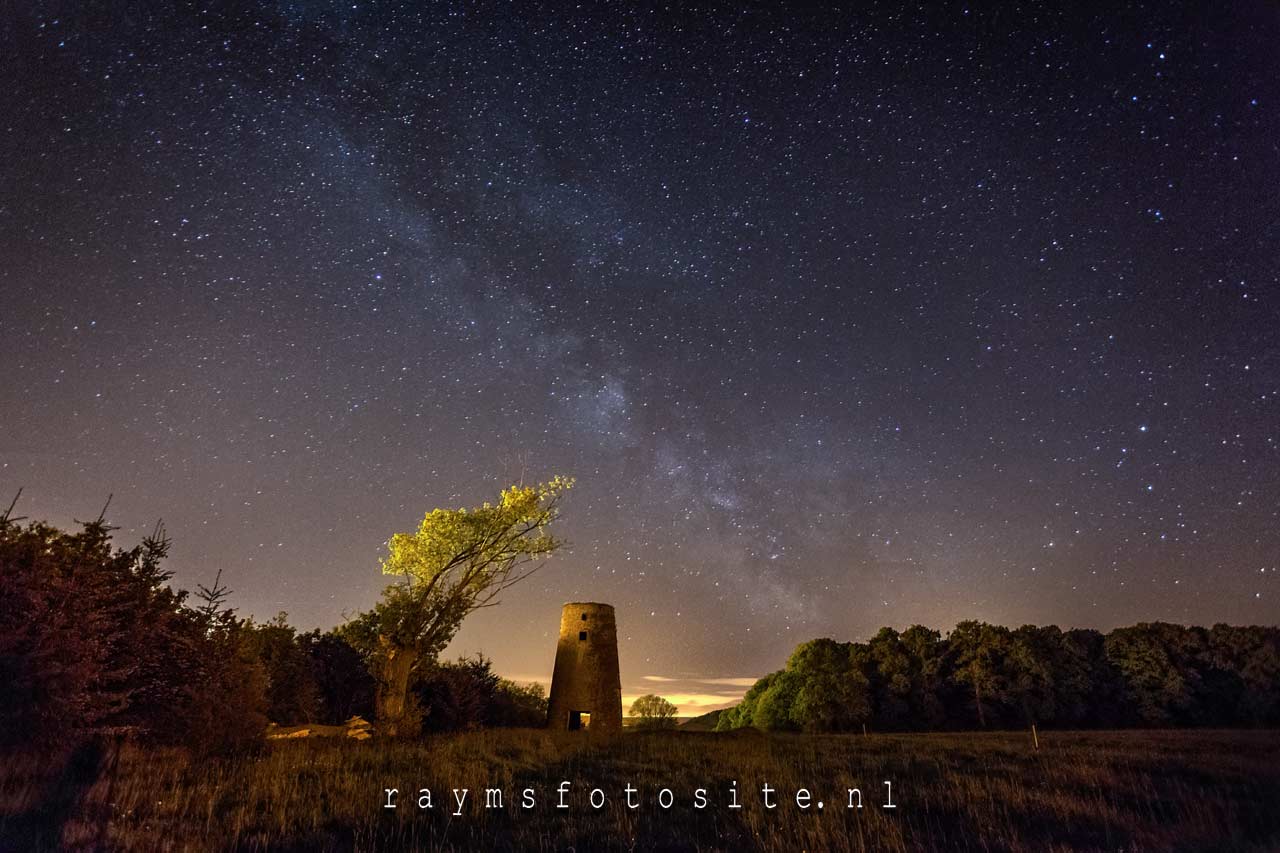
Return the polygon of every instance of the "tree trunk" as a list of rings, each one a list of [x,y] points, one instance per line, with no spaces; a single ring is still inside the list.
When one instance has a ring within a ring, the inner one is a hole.
[[[985,716],[983,708],[980,686],[979,676],[975,671],[973,674],[973,680],[975,695],[975,703],[980,726],[985,729]]]
[[[377,728],[379,733],[392,737],[413,735],[413,721],[407,718],[408,691],[410,674],[417,657],[416,650],[396,645],[384,638],[380,637],[385,656],[377,687],[376,704]]]

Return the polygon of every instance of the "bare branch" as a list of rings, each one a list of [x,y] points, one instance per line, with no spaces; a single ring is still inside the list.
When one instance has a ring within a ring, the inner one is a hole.
[[[96,521],[97,524],[101,524],[104,522],[107,511],[113,497],[113,493],[109,493],[108,497],[100,514]]]
[[[23,487],[19,487],[14,497],[9,506],[5,511],[3,515],[0,515],[0,524],[4,524],[13,521],[23,521],[25,517],[12,518],[11,514],[23,491]]]

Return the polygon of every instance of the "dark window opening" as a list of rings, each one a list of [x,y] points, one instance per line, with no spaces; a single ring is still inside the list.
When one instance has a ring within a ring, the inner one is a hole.
[[[587,632],[583,631],[579,633],[579,640],[584,642],[587,638]]]
[[[587,618],[587,614],[583,613],[581,616],[581,621],[586,621],[588,617]]]
[[[568,718],[568,730],[575,730],[588,729],[590,725],[591,712],[587,711],[570,710]]]

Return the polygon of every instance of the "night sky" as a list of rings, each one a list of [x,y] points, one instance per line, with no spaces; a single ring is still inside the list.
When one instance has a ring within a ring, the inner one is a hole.
[[[235,12],[192,6],[15,2],[0,23],[0,494],[26,488],[14,513],[62,524],[96,517],[109,495],[121,542],[132,545],[162,516],[172,536],[175,584],[209,583],[220,568],[241,613],[327,628],[377,600],[385,541],[434,507],[478,504],[512,481],[575,475],[561,529],[573,548],[466,625],[449,655],[483,650],[508,677],[548,678],[562,601],[604,600],[618,607],[624,696],[655,690],[678,700],[684,713],[731,700],[807,638],[867,639],[880,625],[949,627],[964,619],[1106,628],[1147,620],[1276,624],[1280,608],[1280,13],[1272,2],[980,8],[946,5],[929,12],[663,8],[391,3],[279,3]]]

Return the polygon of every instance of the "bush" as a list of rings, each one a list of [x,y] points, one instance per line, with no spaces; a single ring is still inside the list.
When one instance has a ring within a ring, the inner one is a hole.
[[[471,658],[459,658],[456,662],[437,664],[421,677],[412,692],[423,715],[422,731],[432,733],[467,730],[486,727],[543,727],[546,722],[547,705],[544,689],[538,684],[522,685],[500,678],[491,669],[491,661],[482,655]]]
[[[197,610],[186,605],[187,593],[168,586],[171,574],[160,567],[170,545],[161,527],[132,550],[112,549],[111,528],[102,518],[82,525],[80,532],[67,533],[40,522],[23,527],[6,517],[0,519],[0,682],[0,743],[37,746],[56,744],[70,749],[98,735],[129,734],[145,740],[181,742],[218,750],[259,740],[265,727],[265,676],[246,640],[243,624],[214,600]]]
[[[639,729],[671,729],[677,727],[675,718],[677,711],[676,706],[664,698],[653,694],[648,694],[638,697],[632,704],[628,714],[634,719],[633,727]]]

